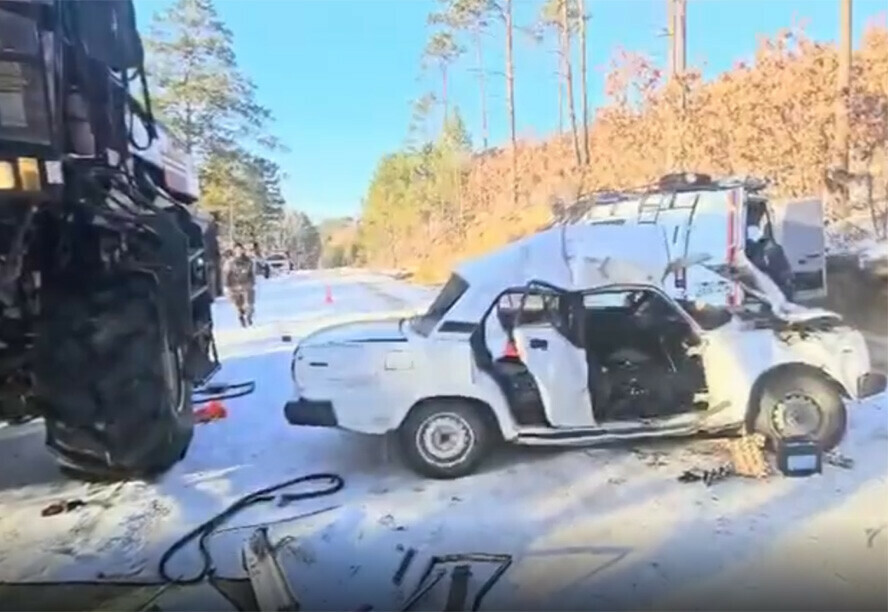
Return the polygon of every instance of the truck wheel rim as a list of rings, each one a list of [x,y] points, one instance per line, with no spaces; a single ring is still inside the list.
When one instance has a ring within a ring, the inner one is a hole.
[[[787,395],[776,404],[772,416],[772,421],[776,430],[784,437],[797,436],[809,436],[818,432],[822,424],[823,418],[821,407],[814,399],[804,394],[795,393]]]
[[[170,348],[168,340],[164,341],[164,350],[162,358],[162,364],[165,384],[171,408],[174,413],[178,415],[182,412],[184,407],[185,391],[184,378],[182,375],[182,365],[183,361],[180,349],[174,350]]]
[[[474,433],[466,420],[459,415],[452,413],[445,413],[432,416],[425,420],[417,431],[416,439],[417,447],[424,459],[430,463],[444,467],[452,466],[463,460],[473,447],[475,442]]]

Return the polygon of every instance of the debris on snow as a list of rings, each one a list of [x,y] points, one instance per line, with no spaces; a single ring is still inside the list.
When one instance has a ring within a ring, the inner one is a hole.
[[[837,451],[834,450],[824,455],[824,461],[830,465],[845,469],[852,469],[854,466],[854,460],[844,455]]]
[[[766,478],[771,474],[772,470],[766,459],[764,452],[765,438],[762,434],[743,435],[738,439],[728,441],[727,445],[731,456],[731,462],[736,475],[752,478]]]
[[[71,512],[76,509],[85,506],[87,503],[80,499],[73,499],[71,500],[54,502],[44,507],[41,512],[41,516],[46,517],[54,516],[59,514]]]
[[[867,548],[872,548],[875,539],[888,525],[888,524],[883,524],[876,528],[866,528],[865,532],[867,539]]]
[[[416,549],[411,547],[405,553],[392,579],[393,584],[397,585],[401,584],[406,573],[416,554]]]
[[[705,469],[694,468],[683,472],[678,478],[679,482],[686,483],[697,482],[701,482],[708,487],[735,474],[732,465],[726,464],[715,468]]]

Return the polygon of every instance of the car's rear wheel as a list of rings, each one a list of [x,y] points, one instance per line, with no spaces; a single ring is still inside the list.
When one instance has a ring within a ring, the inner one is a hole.
[[[778,440],[793,437],[805,437],[817,443],[826,452],[838,445],[845,433],[847,418],[845,405],[838,390],[823,376],[806,369],[790,369],[776,374],[766,383],[760,396],[755,428],[773,440]]]
[[[400,430],[401,445],[407,462],[416,472],[432,478],[445,479],[457,478],[473,473],[490,448],[495,437],[492,425],[478,407],[467,401],[455,399],[429,400],[416,406],[404,421]]]

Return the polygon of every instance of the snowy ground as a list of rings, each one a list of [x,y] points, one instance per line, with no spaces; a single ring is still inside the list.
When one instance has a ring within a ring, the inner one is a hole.
[[[64,481],[43,449],[41,423],[0,429],[0,456],[7,467],[0,476],[0,582],[82,580],[156,581],[158,557],[177,537],[253,489],[313,471],[336,471],[347,480],[344,492],[288,508],[258,507],[234,518],[230,527],[277,520],[316,510],[329,510],[307,519],[272,526],[271,540],[286,539],[283,558],[306,609],[393,609],[413,587],[430,555],[463,552],[510,553],[515,562],[484,601],[485,609],[690,608],[772,608],[790,593],[816,609],[864,609],[888,601],[888,412],[884,395],[854,408],[842,452],[856,461],[851,470],[827,466],[823,475],[805,479],[727,480],[709,487],[675,481],[684,469],[718,464],[712,440],[569,452],[505,449],[479,475],[453,482],[423,481],[405,470],[381,440],[340,432],[287,426],[281,410],[290,393],[289,362],[292,345],[280,340],[285,334],[295,338],[328,321],[414,307],[430,299],[429,292],[385,278],[355,272],[340,275],[302,274],[262,282],[257,297],[257,326],[247,330],[237,329],[231,305],[220,300],[217,317],[224,366],[216,381],[257,380],[256,394],[228,402],[228,419],[198,426],[187,458],[156,483],[129,482],[111,487]],[[215,535],[210,544],[220,576],[243,577],[239,551],[249,530],[233,529]],[[40,509],[53,500],[77,498],[93,503],[68,514],[42,519]],[[409,546],[419,551],[399,590],[392,583],[392,574]],[[188,574],[197,569],[197,555],[187,550],[170,566],[174,573]],[[442,609],[446,580],[419,607]],[[474,567],[469,596],[489,570]],[[190,603],[197,610],[220,602],[198,597]],[[334,302],[324,302],[327,286]]]

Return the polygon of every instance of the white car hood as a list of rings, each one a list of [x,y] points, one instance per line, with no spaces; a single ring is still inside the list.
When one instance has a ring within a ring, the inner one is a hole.
[[[385,318],[370,320],[346,322],[322,328],[307,336],[299,342],[299,347],[318,346],[336,344],[389,342],[405,342],[406,336],[401,332],[400,318]]]

